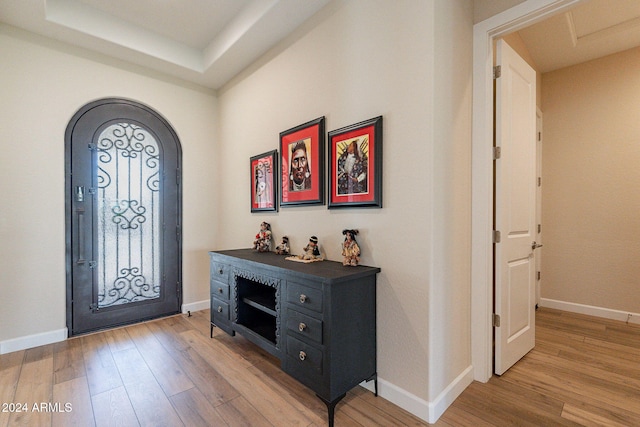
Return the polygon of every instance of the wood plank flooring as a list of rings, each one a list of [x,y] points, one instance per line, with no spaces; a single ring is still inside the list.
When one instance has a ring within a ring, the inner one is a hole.
[[[632,324],[542,308],[536,313],[536,347],[501,377],[494,376],[487,384],[472,383],[438,421],[437,426],[458,426],[462,425],[491,426],[517,425],[526,426],[640,426],[640,326]]]
[[[70,339],[66,341],[0,356],[0,427],[20,425],[37,426],[266,426],[326,426],[326,406],[309,390],[281,371],[277,360],[240,336],[232,337],[214,329],[214,339],[209,338],[209,311],[200,311],[190,317],[180,315]],[[640,326],[546,309],[537,312],[537,347],[501,377],[494,377],[486,384],[472,383],[434,425],[439,426],[540,426],[545,425],[640,426]],[[423,421],[363,388],[355,387],[336,408],[335,426],[428,426]]]

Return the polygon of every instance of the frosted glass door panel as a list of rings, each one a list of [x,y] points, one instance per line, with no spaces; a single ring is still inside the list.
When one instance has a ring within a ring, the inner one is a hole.
[[[97,248],[98,258],[96,262],[98,285],[98,308],[160,298],[160,182],[159,178],[160,152],[158,143],[150,133],[142,128],[129,123],[119,123],[108,126],[101,134],[96,147],[97,211]]]

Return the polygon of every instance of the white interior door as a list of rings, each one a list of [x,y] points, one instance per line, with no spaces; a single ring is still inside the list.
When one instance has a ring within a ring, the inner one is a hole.
[[[495,312],[497,321],[495,328],[495,373],[501,375],[535,346],[535,318],[536,266],[535,258],[536,218],[536,72],[502,40],[498,40],[496,48],[497,65],[501,68],[501,76],[496,79],[496,145],[502,153],[495,163],[495,226],[500,235],[500,240],[495,245]]]
[[[536,241],[539,246],[539,249],[535,251],[536,263],[536,300],[535,298],[536,308],[540,304],[542,280],[542,266],[541,262],[542,254],[542,210],[541,206],[542,202],[542,177],[543,123],[543,117],[541,109],[537,109],[536,116],[536,175],[537,179],[536,186],[536,212],[537,236]]]

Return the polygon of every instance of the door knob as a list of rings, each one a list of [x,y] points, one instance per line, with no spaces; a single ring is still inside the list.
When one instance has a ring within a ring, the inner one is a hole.
[[[543,246],[542,244],[539,244],[535,241],[533,241],[532,244],[532,250],[534,250]]]

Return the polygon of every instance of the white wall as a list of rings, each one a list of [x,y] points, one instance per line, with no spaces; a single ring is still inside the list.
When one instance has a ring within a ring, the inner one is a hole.
[[[382,268],[378,278],[378,365],[381,395],[432,422],[470,378],[470,173],[472,0],[337,0],[220,92],[218,97],[175,84],[144,71],[40,39],[6,27],[0,27],[0,55],[7,66],[1,67],[0,134],[1,149],[0,190],[3,200],[0,221],[1,286],[0,341],[63,328],[65,316],[64,226],[64,130],[71,116],[84,104],[99,97],[122,96],[148,104],[166,117],[181,138],[184,157],[184,287],[186,304],[208,298],[208,250],[249,247],[261,221],[271,222],[276,238],[289,234],[294,251],[299,251],[311,234],[317,235],[329,259],[340,260],[341,229],[358,227],[363,263]],[[380,115],[384,117],[383,209],[329,209],[319,206],[281,208],[278,213],[250,214],[248,164],[251,156],[277,148],[279,132],[324,115],[328,131]]]
[[[174,128],[182,144],[184,179],[184,222],[183,303],[208,300],[208,251],[215,240],[215,209],[218,202],[215,179],[216,99],[211,93],[142,74],[143,70],[112,61],[101,56],[50,41],[1,24],[0,32],[0,167],[0,344],[37,334],[44,334],[64,330],[66,306],[65,282],[64,131],[73,114],[85,104],[101,97],[122,97],[136,100],[150,106],[164,116]]]
[[[436,402],[447,397],[439,395],[463,370],[471,366],[470,309],[471,229],[471,137],[472,53],[471,32],[463,30],[472,26],[469,3],[438,1],[435,5],[435,20],[434,92],[432,98],[434,107],[433,180],[434,197],[431,203],[433,212],[432,232],[434,237],[432,249],[433,271],[429,308],[430,312],[430,402]]]
[[[543,150],[543,282],[541,293],[543,298],[568,303],[566,309],[577,310],[572,304],[584,305],[638,314],[640,310],[640,299],[637,292],[640,273],[640,194],[638,187],[640,179],[640,49],[636,48],[582,64],[543,74],[544,145]]]
[[[473,23],[475,24],[493,16],[518,4],[523,2],[526,0],[473,0],[474,8],[474,18]]]
[[[383,270],[378,277],[378,367],[383,397],[397,392],[418,405],[433,400],[470,365],[469,295],[471,50],[472,7],[470,1],[407,1],[403,2],[355,0],[333,4],[293,39],[289,40],[221,91],[219,99],[222,149],[217,171],[221,182],[219,207],[220,227],[216,249],[249,247],[261,221],[270,222],[277,242],[282,235],[289,235],[293,250],[299,252],[311,234],[317,235],[329,259],[339,260],[342,228],[359,228],[363,264],[378,266]],[[248,158],[278,147],[279,132],[324,115],[328,131],[380,115],[384,116],[384,208],[329,210],[324,206],[281,208],[278,213],[250,214]]]

